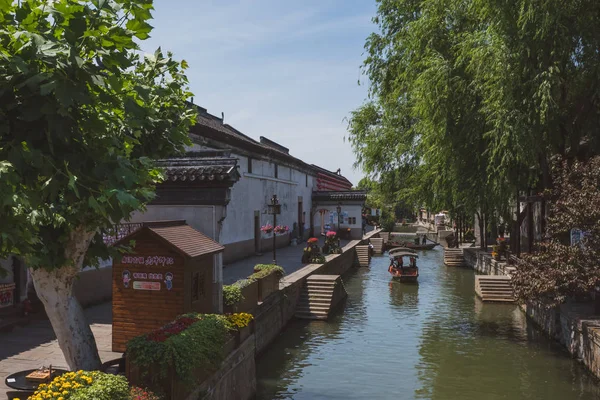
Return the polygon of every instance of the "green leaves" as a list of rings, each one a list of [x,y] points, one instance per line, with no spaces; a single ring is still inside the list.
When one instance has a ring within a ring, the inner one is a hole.
[[[176,155],[189,142],[188,133],[195,116],[194,111],[188,109],[185,100],[191,96],[181,64],[159,51],[149,59],[138,56],[136,42],[148,37],[152,28],[146,21],[151,18],[152,3],[145,0],[118,1],[110,0],[56,0],[51,5],[41,0],[30,0],[26,2],[0,2],[0,17],[5,40],[0,40],[0,239],[0,259],[14,253],[26,256],[29,266],[50,268],[68,264],[64,253],[73,230],[82,225],[99,232],[130,216],[133,211],[140,209],[154,196],[154,186],[162,177],[150,160]],[[93,242],[92,257],[108,255],[106,247],[97,237]]]
[[[127,22],[126,27],[139,39],[144,40],[149,38],[149,34],[152,30],[152,26],[146,22],[142,21],[135,19],[137,20],[131,20]]]
[[[367,55],[362,68],[370,85],[370,100],[352,113],[349,125],[350,138],[360,166],[371,176],[380,179],[394,171],[402,172],[401,188],[390,194],[407,193],[416,201],[435,208],[449,208],[463,203],[469,213],[477,209],[504,208],[517,191],[537,185],[547,173],[548,160],[554,153],[572,157],[600,153],[600,139],[596,128],[600,125],[596,93],[599,82],[600,57],[597,33],[588,27],[599,23],[600,3],[589,0],[559,6],[553,1],[543,3],[527,0],[516,2],[474,2],[463,0],[402,1],[380,0],[376,20],[378,31],[367,38],[365,47]]]

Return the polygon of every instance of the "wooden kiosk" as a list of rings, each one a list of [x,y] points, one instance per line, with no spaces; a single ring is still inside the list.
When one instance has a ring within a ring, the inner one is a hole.
[[[219,310],[213,292],[218,290],[213,282],[213,275],[215,259],[214,255],[223,251],[223,246],[181,221],[162,221],[160,222],[147,222],[138,230],[117,241],[115,245],[128,245],[133,242],[131,253],[123,255],[120,260],[113,260],[113,287],[112,312],[113,316],[112,335],[112,350],[116,352],[125,352],[128,340],[159,328],[185,312],[213,313]]]

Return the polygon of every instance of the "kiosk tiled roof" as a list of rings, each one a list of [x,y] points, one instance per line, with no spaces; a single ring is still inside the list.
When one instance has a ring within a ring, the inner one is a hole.
[[[114,245],[127,243],[137,235],[146,230],[150,231],[162,238],[179,252],[186,256],[193,258],[203,255],[213,254],[223,251],[224,247],[220,244],[197,230],[186,224],[184,220],[177,220],[173,221],[153,221],[140,223],[137,230],[115,242]]]

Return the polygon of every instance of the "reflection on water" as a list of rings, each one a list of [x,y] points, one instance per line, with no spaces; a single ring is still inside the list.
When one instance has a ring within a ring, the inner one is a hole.
[[[400,309],[406,312],[410,310],[417,311],[418,299],[418,290],[419,286],[418,282],[414,283],[401,283],[397,280],[390,279],[389,285],[390,300],[390,304],[392,307]]]
[[[387,257],[373,258],[371,269],[357,269],[344,279],[349,296],[343,309],[328,322],[293,321],[273,345],[257,362],[258,399],[445,399],[478,400],[515,399],[580,400],[597,399],[600,393],[596,382],[556,344],[544,338],[531,326],[517,307],[510,305],[481,303],[474,295],[474,276],[471,270],[443,267],[440,250],[420,253],[420,275],[418,284],[406,284],[392,281],[387,271]]]

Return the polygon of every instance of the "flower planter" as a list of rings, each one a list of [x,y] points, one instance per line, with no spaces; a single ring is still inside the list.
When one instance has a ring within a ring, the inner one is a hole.
[[[243,312],[252,313],[257,306],[258,301],[259,294],[258,296],[259,285],[257,281],[255,281],[244,287],[240,290],[244,299],[241,303],[238,304],[236,308],[236,312]]]
[[[239,345],[237,340],[235,336],[233,336],[226,342],[225,343],[223,349],[223,354],[226,356],[233,352],[238,346]]]
[[[193,373],[195,383],[187,384],[180,379],[172,367],[167,373],[165,378],[159,380],[157,385],[164,391],[166,400],[173,400],[186,399],[198,385],[210,378],[214,371],[197,368]],[[143,387],[151,387],[152,377],[158,376],[159,372],[158,368],[151,367],[143,371],[134,363],[130,361],[130,357],[126,357],[126,377],[131,385]],[[226,356],[232,353],[238,346],[238,341],[236,336],[231,336],[225,343],[223,347],[223,354]]]
[[[252,334],[254,331],[254,321],[251,321],[249,325],[245,327],[240,329],[238,333],[238,346],[245,342]]]
[[[230,305],[225,305],[224,303],[223,308],[223,313],[226,314],[231,314],[236,312],[237,305],[232,306]]]
[[[258,301],[262,302],[272,293],[279,289],[279,284],[280,278],[279,274],[275,271],[274,271],[264,277],[257,280],[258,286]]]

